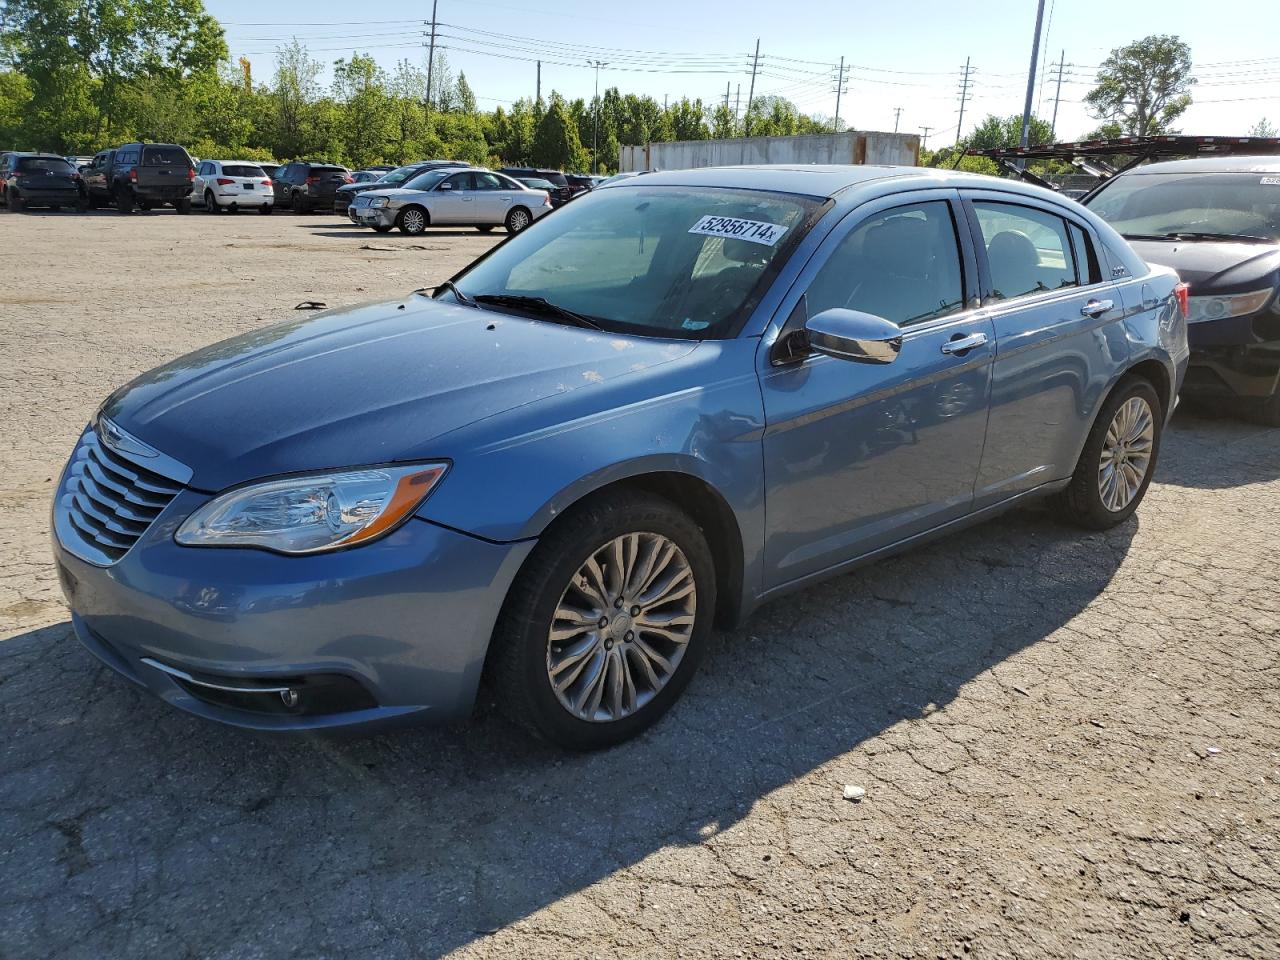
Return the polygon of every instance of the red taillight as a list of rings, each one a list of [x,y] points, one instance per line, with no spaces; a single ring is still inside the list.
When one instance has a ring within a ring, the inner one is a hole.
[[[196,177],[196,172],[194,167],[189,167],[187,175],[188,182],[193,182]]]
[[[550,196],[548,193],[544,192],[543,206],[551,206],[552,204]]]
[[[305,181],[307,186],[314,186],[320,182],[320,178],[316,176],[308,176]]]
[[[344,176],[344,182],[349,184],[355,182],[352,176],[351,177],[349,174]]]
[[[216,184],[221,186],[234,185],[235,181],[232,179],[224,177],[220,177],[216,179]]]
[[[138,179],[138,175],[136,167],[132,168],[128,171],[128,178],[131,183],[137,183]]]
[[[272,181],[269,179],[265,179],[260,182],[264,187],[268,187],[272,186]]]
[[[1185,282],[1179,282],[1173,290],[1183,317],[1186,320],[1189,316],[1189,295],[1190,285]]]

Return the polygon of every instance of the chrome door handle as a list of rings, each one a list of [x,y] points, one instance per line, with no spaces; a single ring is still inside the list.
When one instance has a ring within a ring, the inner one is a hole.
[[[1081,315],[1091,317],[1097,317],[1113,309],[1115,303],[1109,299],[1104,300],[1090,299],[1081,310]]]
[[[976,347],[984,345],[988,342],[987,333],[977,332],[941,344],[941,353],[949,355],[966,352]]]

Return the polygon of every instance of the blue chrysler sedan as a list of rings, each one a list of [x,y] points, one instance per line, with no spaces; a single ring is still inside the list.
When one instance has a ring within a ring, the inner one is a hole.
[[[468,713],[484,677],[502,708],[546,738],[575,749],[609,746],[659,719],[692,678],[715,623],[736,624],[766,600],[1043,496],[1069,521],[1098,530],[1125,521],[1144,497],[1187,362],[1186,292],[1170,269],[1148,267],[1107,224],[1071,200],[1016,182],[911,167],[711,168],[649,174],[597,190],[507,240],[434,290],[264,328],[173,361],[114,392],[84,431],[59,483],[53,514],[55,556],[78,636],[105,663],[179,709],[262,731],[355,728]]]

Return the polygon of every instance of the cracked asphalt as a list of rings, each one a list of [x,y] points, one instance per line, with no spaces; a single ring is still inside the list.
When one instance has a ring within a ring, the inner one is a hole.
[[[530,740],[483,706],[471,724],[361,740],[265,739],[206,724],[145,697],[96,661],[74,641],[49,558],[47,516],[52,486],[77,434],[103,396],[136,373],[213,340],[290,316],[302,299],[344,305],[439,281],[494,241],[469,232],[377,237],[327,216],[178,216],[171,213],[0,215],[0,508],[0,958],[27,958],[652,957],[1280,957],[1280,592],[1280,431],[1179,413],[1168,433],[1156,480],[1136,518],[1108,534],[1082,534],[1030,509],[769,605],[740,630],[722,634],[683,701],[647,736],[607,753],[570,757]],[[841,799],[846,783],[867,789],[860,804]]]

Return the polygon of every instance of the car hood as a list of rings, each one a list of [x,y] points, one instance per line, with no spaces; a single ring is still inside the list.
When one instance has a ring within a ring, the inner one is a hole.
[[[589,390],[690,353],[697,343],[622,336],[435,301],[416,294],[406,300],[360,306],[265,327],[193,353],[147,373],[115,392],[100,411],[118,426],[192,469],[191,487],[208,491],[275,474],[389,462],[420,457],[434,439],[500,413],[574,390]]]
[[[1276,282],[1276,275],[1280,270],[1280,245],[1210,241],[1155,241],[1133,240],[1129,244],[1147,262],[1173,268],[1190,287],[1192,296],[1239,292]]]
[[[425,197],[431,192],[422,190],[399,188],[382,188],[368,191],[379,196],[386,196],[392,201],[405,199],[411,197],[420,199]]]
[[[367,183],[359,183],[345,184],[337,188],[336,194],[352,194],[378,188],[377,182],[369,182]]]

